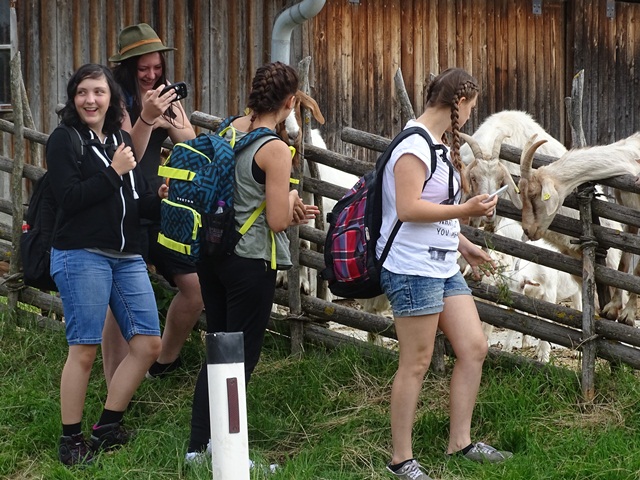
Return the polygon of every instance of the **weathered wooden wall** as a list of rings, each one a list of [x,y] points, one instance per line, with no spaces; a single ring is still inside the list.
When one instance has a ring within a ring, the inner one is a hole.
[[[325,80],[316,95],[325,109],[329,124],[327,131],[328,145],[347,154],[353,153],[348,145],[340,149],[339,132],[344,125],[389,137],[402,129],[392,76],[401,68],[409,95],[417,115],[423,111],[430,75],[455,66],[465,68],[478,79],[481,89],[478,107],[465,130],[471,132],[490,114],[503,109],[520,109],[529,111],[556,137],[564,140],[565,120],[559,108],[547,108],[552,105],[561,106],[566,92],[567,79],[571,74],[566,53],[567,2],[545,0],[541,15],[533,15],[530,1],[514,0],[489,0],[480,2],[469,0],[391,0],[387,1],[362,1],[358,4],[331,0],[316,18],[311,30],[316,78]]]
[[[19,47],[23,55],[26,86],[38,127],[47,132],[51,131],[57,123],[54,107],[66,99],[66,84],[73,71],[83,64],[90,62],[107,64],[107,58],[117,52],[117,39],[119,31],[126,26],[143,22],[150,24],[166,45],[177,48],[176,52],[166,53],[168,78],[174,81],[186,81],[190,88],[189,96],[184,102],[188,111],[198,110],[220,115],[236,113],[244,107],[249,83],[256,68],[269,60],[271,28],[279,12],[293,2],[286,0],[257,1],[251,0],[180,0],[19,0],[17,5],[19,38]],[[292,38],[292,58],[300,58],[300,28]]]
[[[636,26],[640,21],[640,6],[639,2],[615,2],[615,18],[611,19],[606,17],[604,1],[576,0],[574,4],[575,16],[574,25],[575,37],[572,44],[574,52],[574,71],[585,69],[585,88],[583,114],[585,132],[588,144],[606,144],[627,136],[640,129],[640,97],[637,93],[640,82],[640,73],[637,62],[640,57],[640,43],[637,36],[640,32]]]
[[[464,131],[472,132],[487,115],[503,109],[528,110],[547,130],[566,144],[570,142],[563,99],[569,93],[572,77],[579,69],[585,69],[584,126],[588,144],[608,143],[640,129],[637,118],[640,101],[634,94],[640,79],[635,63],[638,53],[635,25],[640,18],[640,3],[615,2],[615,18],[606,18],[606,0],[544,0],[540,16],[533,13],[531,0],[360,0],[359,4],[344,0],[328,0],[318,16],[293,32],[291,63],[311,54],[311,90],[328,119],[323,131],[330,149],[362,158],[372,158],[364,149],[340,141],[340,128],[348,126],[390,137],[402,128],[392,77],[401,66],[407,89],[416,112],[422,111],[429,75],[454,65],[466,68],[476,76],[482,87],[478,107]],[[185,103],[188,111],[198,110],[222,116],[243,109],[251,76],[257,66],[269,60],[271,29],[277,14],[298,0],[17,0],[19,39],[27,88],[37,127],[49,133],[57,122],[53,109],[64,100],[66,83],[72,71],[85,62],[103,62],[116,51],[117,34],[124,26],[144,21],[152,25],[167,44],[179,50],[167,55],[169,78],[189,82],[191,92]]]

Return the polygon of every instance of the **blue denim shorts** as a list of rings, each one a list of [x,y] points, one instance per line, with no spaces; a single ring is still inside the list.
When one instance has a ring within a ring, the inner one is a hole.
[[[112,257],[81,249],[75,250],[59,250],[52,248],[51,257],[51,274],[59,290],[64,311],[67,341],[69,345],[84,344],[100,344],[108,305],[111,307],[120,329],[127,342],[136,334],[155,336],[160,336],[158,312],[154,294],[148,275],[145,263],[141,256]]]
[[[396,274],[383,268],[381,274],[381,285],[391,304],[394,316],[399,317],[406,317],[436,314],[443,311],[445,297],[460,295],[470,295],[471,291],[460,271],[449,278],[435,278],[412,275]]]

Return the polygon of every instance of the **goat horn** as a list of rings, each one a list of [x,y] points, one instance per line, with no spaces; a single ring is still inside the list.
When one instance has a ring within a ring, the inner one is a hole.
[[[496,138],[494,142],[492,154],[492,159],[498,158],[500,153],[501,146],[505,138],[507,138],[511,136],[506,133],[502,132]]]
[[[530,179],[531,172],[532,166],[533,156],[536,150],[543,144],[547,142],[547,140],[543,139],[536,142],[537,134],[533,134],[527,142],[524,147],[522,151],[520,163],[521,177],[528,180]]]
[[[478,143],[470,136],[464,133],[459,132],[459,136],[469,145],[476,159],[480,160],[484,159],[483,153]]]

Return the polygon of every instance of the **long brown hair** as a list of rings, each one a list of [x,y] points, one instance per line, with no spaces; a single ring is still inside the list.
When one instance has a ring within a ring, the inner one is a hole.
[[[475,98],[479,91],[478,83],[476,79],[464,70],[459,68],[449,68],[433,79],[427,90],[427,106],[436,107],[444,106],[451,108],[451,131],[452,135],[451,150],[451,158],[454,166],[460,173],[463,166],[460,154],[459,108],[458,104],[461,98],[465,98],[470,101]],[[468,185],[464,175],[461,175],[462,188],[464,192],[468,192]]]

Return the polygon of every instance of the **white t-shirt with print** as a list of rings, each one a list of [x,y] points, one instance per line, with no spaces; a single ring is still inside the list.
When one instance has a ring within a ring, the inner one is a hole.
[[[436,278],[449,278],[460,270],[456,262],[460,226],[457,218],[433,223],[404,222],[393,241],[388,255],[383,265],[389,271],[400,274],[415,275]],[[376,254],[379,259],[389,236],[398,218],[396,208],[396,192],[394,170],[397,161],[403,154],[412,154],[421,160],[427,167],[425,180],[429,177],[431,166],[431,150],[426,140],[421,135],[411,135],[397,146],[385,168],[383,176],[382,223],[381,234],[376,246]],[[440,149],[437,154],[436,170],[427,183],[421,195],[422,200],[438,204],[449,199],[449,186],[450,164],[444,161]],[[428,132],[435,146],[441,145],[441,141],[435,139],[425,126],[414,120],[410,120],[404,128],[419,126]],[[459,175],[454,171],[454,192],[458,192],[460,188]],[[448,159],[450,150],[443,145]]]

